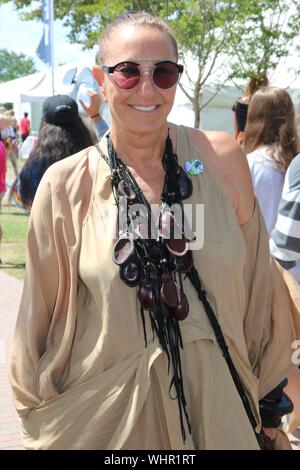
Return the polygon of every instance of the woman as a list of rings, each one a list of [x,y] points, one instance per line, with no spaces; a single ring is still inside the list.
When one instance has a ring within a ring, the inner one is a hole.
[[[83,123],[79,115],[77,103],[71,98],[65,95],[58,95],[47,98],[43,104],[42,113],[42,118],[37,141],[12,189],[12,201],[19,207],[30,210],[40,181],[46,170],[54,163],[82,150],[92,145],[92,141],[89,132]]]
[[[0,214],[2,211],[2,201],[6,193],[6,149],[2,141],[0,139]],[[3,230],[1,224],[0,225],[0,256],[1,254],[1,246],[3,235]],[[2,263],[1,256],[0,258],[0,264]],[[1,126],[1,121],[0,123],[0,128]]]
[[[6,153],[6,149],[2,141],[0,139],[0,211],[1,213],[2,205],[2,200],[5,195],[6,191],[6,157],[7,159]]]
[[[270,86],[262,88],[255,93],[250,103],[244,139],[244,146],[250,169],[255,192],[270,236],[276,222],[279,204],[283,187],[285,173],[290,163],[299,151],[299,145],[295,123],[295,113],[292,101],[288,93],[282,89]]]
[[[111,129],[98,145],[55,165],[45,174],[33,205],[29,232],[27,272],[10,362],[10,373],[16,407],[21,417],[24,446],[35,449],[257,449],[260,424],[258,401],[280,383],[293,367],[289,359],[295,310],[275,266],[270,267],[267,238],[259,211],[255,204],[248,167],[239,146],[226,135],[178,127],[167,122],[182,69],[178,63],[176,42],[164,23],[147,13],[120,16],[106,31],[100,40],[100,64],[94,72],[112,115]],[[200,250],[186,251],[193,227],[187,208],[202,212],[198,204],[205,205],[204,221],[190,245],[198,243],[204,229],[204,247]],[[184,220],[175,213],[184,198],[186,205]],[[175,238],[174,233],[177,228],[182,236]],[[275,320],[277,328],[269,331]]]
[[[242,145],[244,137],[244,133],[246,125],[249,104],[252,97],[257,90],[263,86],[268,86],[268,78],[265,76],[260,77],[258,74],[254,74],[254,76],[250,80],[247,86],[244,96],[240,97],[233,106],[232,109],[234,112],[235,139]]]

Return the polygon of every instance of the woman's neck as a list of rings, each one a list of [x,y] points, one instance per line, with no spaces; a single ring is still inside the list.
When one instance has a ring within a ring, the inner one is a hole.
[[[128,133],[116,128],[112,125],[111,132],[111,138],[116,151],[118,155],[124,162],[130,166],[137,167],[150,163],[154,163],[161,160],[164,152],[166,139],[168,135],[168,126],[167,125],[158,132],[140,134]]]

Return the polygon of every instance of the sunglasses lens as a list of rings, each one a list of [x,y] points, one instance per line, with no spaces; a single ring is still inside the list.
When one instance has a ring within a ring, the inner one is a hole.
[[[179,71],[177,65],[171,62],[165,62],[156,65],[153,74],[153,80],[156,86],[162,89],[167,89],[172,87],[178,82],[179,76]]]
[[[122,89],[127,90],[134,88],[139,83],[140,77],[140,72],[138,66],[134,64],[127,63],[123,63],[116,67],[114,72],[112,76],[114,81],[118,87]]]

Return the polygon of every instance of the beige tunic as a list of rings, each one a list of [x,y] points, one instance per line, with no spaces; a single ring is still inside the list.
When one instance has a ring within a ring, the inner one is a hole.
[[[85,180],[87,167],[87,154],[95,149],[90,149],[51,167],[40,185],[31,215],[27,272],[10,365],[10,372],[16,406],[22,418],[22,434],[25,447],[31,449],[257,449],[257,441],[203,308],[189,280],[184,280],[184,289],[189,301],[190,313],[187,319],[180,323],[184,346],[181,355],[187,406],[192,430],[184,445],[181,434],[177,401],[169,398],[170,375],[167,370],[167,360],[147,321],[148,345],[145,349],[136,288],[129,288],[119,279],[119,270],[112,260],[113,237],[117,214],[112,193],[109,168],[103,159],[99,156],[89,209],[82,225],[80,213],[82,198],[80,189]],[[193,177],[193,195],[185,203],[204,204],[204,249],[194,251],[194,261],[211,303],[219,319],[234,362],[247,391],[258,421],[258,400],[280,382],[291,370],[291,343],[295,337],[295,318],[297,313],[275,265],[270,266],[267,235],[258,206],[249,222],[240,228],[233,207],[211,174],[208,166],[204,161],[204,173]],[[181,165],[186,159],[202,157],[190,146],[182,128],[177,129],[177,152]]]

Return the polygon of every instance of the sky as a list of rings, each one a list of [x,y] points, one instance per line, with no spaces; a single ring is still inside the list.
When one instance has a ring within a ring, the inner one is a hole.
[[[20,53],[21,52],[33,58],[36,64],[37,70],[44,70],[46,66],[36,55],[35,51],[41,38],[43,30],[42,22],[36,21],[22,21],[19,17],[19,13],[14,9],[12,1],[8,4],[0,4],[0,47]],[[62,25],[61,20],[55,20],[54,25],[54,66],[58,65],[84,59],[92,58],[96,55],[93,50],[83,51],[80,45],[76,44],[70,44],[67,39],[68,29]]]

